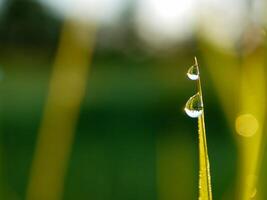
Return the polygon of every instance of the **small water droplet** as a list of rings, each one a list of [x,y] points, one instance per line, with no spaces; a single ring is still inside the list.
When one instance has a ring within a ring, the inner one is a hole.
[[[187,73],[188,78],[192,80],[196,80],[199,79],[199,70],[197,65],[194,65],[190,67]]]
[[[203,112],[203,104],[201,100],[200,94],[198,93],[197,93],[188,100],[185,106],[185,109],[184,109],[186,113],[189,117],[196,118],[200,116]]]

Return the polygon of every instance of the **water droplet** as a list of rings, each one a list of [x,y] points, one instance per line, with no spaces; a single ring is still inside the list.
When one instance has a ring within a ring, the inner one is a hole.
[[[199,70],[197,65],[194,65],[190,67],[187,73],[188,78],[192,80],[196,80],[199,79]]]
[[[186,104],[185,109],[184,109],[187,115],[193,118],[196,118],[200,116],[203,112],[203,104],[201,100],[200,94],[198,93],[196,94],[189,99]]]

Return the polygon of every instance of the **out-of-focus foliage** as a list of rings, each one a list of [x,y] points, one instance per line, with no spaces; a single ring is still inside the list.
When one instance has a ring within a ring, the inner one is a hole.
[[[88,55],[92,55],[92,62],[87,75],[85,94],[78,112],[71,148],[67,153],[70,157],[64,172],[63,193],[62,199],[71,200],[76,199],[115,200],[134,199],[158,200],[198,199],[198,150],[196,121],[186,117],[182,109],[187,98],[193,95],[194,85],[186,80],[185,74],[195,55],[199,58],[205,103],[205,117],[211,167],[213,195],[215,199],[243,199],[242,194],[256,195],[264,200],[267,194],[264,189],[267,183],[265,144],[265,94],[266,42],[264,7],[265,1],[259,0],[248,3],[241,1],[221,1],[210,3],[206,0],[174,1],[141,0],[123,2],[111,23],[104,23],[95,19],[82,20],[76,15],[67,15],[64,10],[58,11],[64,1],[57,0],[56,14],[54,5],[34,0],[7,0],[0,4],[0,144],[0,194],[2,199],[11,200],[26,199],[26,193],[29,188],[32,166],[45,108],[49,101],[56,59],[62,51],[67,55],[66,63],[60,65],[64,70],[66,65],[76,66],[74,60],[82,60],[77,49],[67,49],[69,40],[64,41],[65,47],[60,51],[63,24],[67,21],[72,21],[74,29],[69,36],[76,41],[80,50],[88,45],[87,39],[93,36],[79,30],[80,26],[96,27],[95,43]],[[101,0],[96,9],[99,13],[110,10],[105,1]],[[241,133],[245,130],[252,130],[256,120],[258,124],[256,132],[246,138]],[[61,81],[73,75],[73,71],[54,81]],[[86,9],[81,0],[75,9],[82,8],[84,13]],[[242,116],[250,116],[249,120],[244,123]],[[56,96],[61,97],[61,90],[56,90]],[[65,92],[75,99],[77,94]],[[61,142],[58,148],[64,143],[64,139],[56,138]],[[58,120],[53,120],[54,126]],[[44,173],[47,168],[43,167]]]

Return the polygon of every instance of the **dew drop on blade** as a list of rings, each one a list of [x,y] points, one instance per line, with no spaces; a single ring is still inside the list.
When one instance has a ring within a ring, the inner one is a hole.
[[[188,78],[192,80],[196,80],[199,79],[199,70],[197,65],[194,65],[190,67],[187,73]]]
[[[197,93],[188,100],[185,106],[185,111],[188,116],[194,118],[198,118],[203,112],[203,104],[201,100],[201,98],[199,94],[200,93]]]

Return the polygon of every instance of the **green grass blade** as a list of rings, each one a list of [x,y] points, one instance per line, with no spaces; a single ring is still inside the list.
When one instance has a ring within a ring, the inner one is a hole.
[[[201,82],[200,75],[197,81],[197,85],[198,93],[200,94],[200,98],[202,102],[203,106],[203,112],[198,118],[198,124],[199,144],[199,199],[202,200],[212,200],[212,199],[211,178],[209,161],[207,144],[206,139],[205,121],[204,114],[204,105],[202,91]],[[195,59],[195,64],[198,68],[198,64],[196,56]]]
[[[199,199],[204,200],[212,200],[211,180],[210,170],[208,154],[207,148],[206,135],[205,129],[204,112],[198,119],[198,123],[199,143]]]
[[[198,123],[199,145],[199,199],[202,200],[212,200],[211,180],[208,153],[206,138],[205,124],[204,113],[204,107],[202,91],[201,84],[199,69],[199,68],[196,56],[195,59],[195,64],[189,68],[188,72],[187,73],[188,78],[194,81],[196,81],[197,85],[197,93],[190,98],[187,102],[185,106],[185,111],[187,115],[193,118],[198,118]]]

